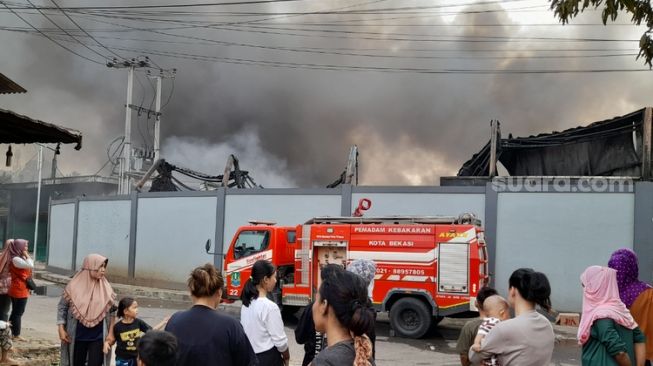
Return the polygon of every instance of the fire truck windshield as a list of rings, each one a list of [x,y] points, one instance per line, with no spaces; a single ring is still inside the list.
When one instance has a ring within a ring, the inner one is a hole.
[[[269,243],[269,231],[261,231],[247,230],[240,232],[234,247],[234,259],[238,259],[259,253],[267,248]]]

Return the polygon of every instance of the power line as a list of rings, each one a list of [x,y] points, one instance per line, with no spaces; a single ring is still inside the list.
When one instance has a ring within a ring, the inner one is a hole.
[[[106,58],[106,56],[100,53],[86,45],[64,29],[41,10],[37,11],[50,22],[67,35],[73,39],[79,44],[101,57]],[[25,0],[32,6],[34,6],[34,4],[29,0]]]
[[[499,36],[464,36],[450,35],[441,37],[452,37],[456,39],[430,38],[401,38],[404,37],[433,37],[429,35],[410,33],[396,33],[368,32],[325,29],[309,29],[278,27],[267,27],[254,25],[229,27],[206,25],[197,25],[191,24],[181,21],[172,21],[170,22],[189,25],[192,28],[205,28],[238,32],[245,32],[291,36],[344,39],[350,39],[353,37],[343,36],[338,36],[337,34],[369,35],[364,37],[356,37],[359,39],[369,40],[392,41],[435,42],[455,42],[459,40],[463,42],[477,43],[482,42],[503,42],[507,41],[516,42],[528,41],[575,42],[638,42],[640,39],[617,39],[595,38],[574,38],[552,37],[521,37]],[[117,23],[102,21],[95,19],[95,21],[136,30],[149,32],[169,36],[201,40],[207,40],[199,37],[184,36],[178,34],[163,32],[159,29],[165,29],[169,30],[175,28],[160,28],[154,29],[133,27]],[[326,33],[330,35],[312,34],[306,34],[286,32],[277,32],[278,30],[320,33]],[[382,38],[376,37],[370,36],[382,36]],[[231,45],[237,45],[234,41]]]
[[[444,56],[438,55],[429,55],[377,54],[350,52],[343,52],[325,49],[325,50],[305,48],[298,48],[280,47],[246,44],[230,44],[230,46],[237,46],[252,47],[276,51],[287,51],[299,53],[304,53],[328,55],[361,57],[372,58],[377,58],[419,60],[432,60],[445,59],[462,60],[466,59],[471,60],[479,60],[494,59],[498,60],[507,59],[579,59],[606,58],[631,56],[637,56],[637,49],[624,49],[630,53],[588,54],[582,55],[514,55],[510,56],[490,55],[482,55],[454,56],[448,55]],[[529,49],[510,51],[513,52],[529,52]],[[489,50],[483,50],[483,52],[492,52]],[[214,41],[218,43],[223,41]],[[482,50],[473,50],[477,52]],[[619,51],[619,49],[613,51]],[[611,50],[605,50],[606,52]]]
[[[0,1],[0,3],[8,9],[15,15],[24,22],[40,34],[52,42],[56,44],[62,48],[75,55],[88,61],[98,64],[103,65],[103,63],[82,55],[62,44],[58,42],[46,34],[42,32],[28,21],[16,12],[7,6],[4,1]]]
[[[632,72],[652,72],[648,69],[623,69],[619,68],[601,69],[551,69],[521,70],[463,69],[441,69],[411,68],[403,67],[399,68],[368,66],[303,63],[280,62],[238,58],[232,58],[181,53],[142,49],[141,52],[149,54],[177,58],[235,64],[265,66],[296,69],[306,69],[340,71],[370,71],[396,73],[437,74],[453,74],[486,75],[527,74],[564,74],[599,73]],[[116,47],[116,49],[128,51],[134,51],[133,49]]]
[[[115,52],[106,47],[100,42],[85,30],[71,17],[67,14],[65,10],[58,5],[55,1],[56,0],[50,0],[61,12],[63,14],[78,28],[85,34],[94,41],[100,46],[111,53],[112,54],[120,58],[124,59],[125,58]]]
[[[292,18],[300,17],[305,15],[282,15],[275,17],[268,17],[260,19],[249,20],[236,22],[231,22],[232,25],[237,24],[242,24],[257,23],[270,20],[274,20]],[[373,0],[365,2],[362,3],[354,4],[347,6],[331,9],[332,11],[343,10],[361,6],[365,6],[379,3],[384,2],[389,0]]]
[[[204,16],[218,15],[227,16],[271,16],[320,15],[369,15],[390,14],[394,15],[401,14],[425,14],[424,10],[433,10],[449,8],[458,8],[470,6],[489,5],[512,3],[528,1],[531,0],[492,0],[492,1],[457,4],[451,4],[424,6],[377,8],[361,10],[339,10],[291,12],[236,11],[219,11],[209,12],[205,11],[183,12],[185,13],[164,11],[158,12],[136,12],[128,10],[110,10],[113,9],[121,9],[121,7],[68,7],[63,9],[72,12],[94,15],[98,16],[119,15],[132,19],[143,20],[148,18],[138,18],[138,16],[158,16],[162,15],[169,16],[195,15]],[[489,12],[508,11],[542,8],[542,5],[534,5],[519,8],[505,9],[506,8],[494,9],[466,10],[453,12],[450,14],[468,14]],[[34,8],[20,7],[15,7],[11,9],[29,10]],[[49,7],[39,7],[44,10],[53,9]],[[437,12],[430,13],[440,15],[447,13]]]
[[[561,55],[539,56],[533,55],[499,56],[417,56],[395,55],[384,55],[350,52],[342,52],[325,49],[310,49],[268,46],[252,44],[246,44],[231,42],[225,42],[216,40],[200,38],[209,42],[206,43],[219,44],[225,46],[232,46],[251,47],[279,51],[287,51],[305,53],[326,54],[333,55],[378,58],[411,59],[504,59],[508,58],[525,59],[554,59],[577,58],[600,58],[613,57],[636,56],[636,53],[629,53],[589,55]],[[514,51],[517,52],[528,52],[528,49]],[[489,51],[487,50],[476,50],[479,51]],[[115,39],[121,40],[119,37]],[[632,48],[630,51],[636,50]]]
[[[306,1],[304,0],[253,0],[251,1],[225,2],[204,3],[186,4],[175,4],[153,5],[138,5],[116,6],[91,6],[69,7],[64,7],[59,9],[72,10],[104,10],[127,9],[143,9],[166,8],[179,8],[202,7],[223,6],[246,5],[289,2]],[[16,6],[11,8],[19,10],[29,9],[30,8]],[[57,8],[49,7],[39,7],[42,9],[51,10]]]
[[[166,101],[161,108],[162,111],[169,103],[174,93],[175,83],[175,78],[172,78],[171,90]]]
[[[401,24],[397,23],[393,24],[382,23],[378,24],[349,24],[354,20],[348,20],[341,22],[328,22],[324,23],[306,22],[283,22],[283,24],[271,22],[257,22],[257,25],[269,26],[282,25],[318,26],[349,27],[377,27],[381,26],[386,27],[425,27],[432,28],[449,27],[453,28],[464,27],[536,27],[540,26],[545,27],[609,27],[624,26],[632,27],[637,26],[631,23],[609,23],[604,25],[603,23],[586,23],[572,24],[550,23],[513,23],[509,24],[505,23],[487,24],[462,24],[458,23],[444,24]],[[361,22],[368,22],[361,18]]]
[[[238,28],[244,28],[246,33],[251,31],[248,29],[282,30],[308,32],[346,34],[375,35],[382,36],[405,37],[433,37],[427,34],[403,33],[394,33],[374,32],[354,31],[323,29],[307,29],[297,28],[275,27],[269,27],[254,25],[247,26],[239,26],[235,29],[226,27],[220,27],[220,29],[239,31]],[[480,39],[512,40],[537,41],[562,41],[585,42],[639,42],[639,39],[616,39],[594,38],[575,38],[553,37],[523,37],[501,36],[487,36],[465,35],[461,36],[457,35],[445,35],[444,37],[451,37],[463,39],[469,38]],[[399,40],[422,41],[430,41],[426,39],[381,38],[384,40]],[[279,34],[298,35],[293,33],[281,33]],[[437,38],[430,40],[435,41],[443,41]]]
[[[323,51],[283,47],[279,47],[233,42],[222,41],[201,37],[174,34],[174,33],[163,32],[154,30],[145,29],[145,31],[157,34],[181,38],[207,42],[227,46],[232,46],[247,47],[263,49],[281,50],[285,51],[296,52],[314,53],[323,54],[328,52]],[[506,42],[493,39],[491,40],[459,40],[461,39],[451,40],[439,39],[437,40],[427,40],[432,42],[436,41],[441,42]],[[141,29],[117,23],[99,20],[100,19],[93,19],[98,22],[123,27],[136,30],[141,30]],[[333,54],[339,54],[339,52],[329,52]],[[425,39],[420,39],[419,41],[428,41]],[[372,39],[379,40],[379,38],[370,38]],[[400,38],[403,40],[408,40],[410,39]],[[349,38],[340,36],[340,38]],[[513,39],[507,38],[509,40]]]
[[[211,45],[216,44],[224,46],[233,46],[266,49],[266,50],[321,54],[347,56],[382,58],[409,59],[448,59],[463,58],[476,59],[495,59],[508,58],[510,57],[490,56],[458,57],[446,56],[428,56],[398,55],[394,54],[386,55],[358,53],[364,51],[387,51],[390,49],[384,48],[336,48],[302,47],[298,48],[278,46],[271,46],[224,41],[206,38],[170,34],[173,36],[198,40],[193,42],[146,39],[120,38],[118,37],[103,37],[99,36],[99,38],[110,39],[121,41],[132,41],[173,44],[206,45]],[[471,50],[459,49],[435,49],[405,48],[400,51],[407,52],[464,52],[475,53],[482,52],[486,53],[499,52],[613,52],[619,51],[626,52],[638,51],[634,48],[592,48],[588,49],[578,48],[569,48],[543,49],[539,48],[505,49],[475,49]],[[509,58],[584,58],[630,56],[637,54],[628,53],[626,54],[589,55],[537,56],[517,56]],[[132,28],[121,24],[111,23],[121,26]],[[10,31],[16,31],[14,28]]]
[[[214,28],[221,25],[234,25],[252,23],[257,20],[224,22],[206,21],[202,22],[198,21],[184,21],[172,19],[157,19],[142,17],[119,15],[112,15],[105,12],[100,13],[85,11],[80,11],[77,13],[91,17],[100,17],[134,21],[135,20],[148,22],[161,23],[184,24],[183,26],[177,26],[162,28],[155,28],[158,30],[180,30],[202,28]],[[485,13],[503,12],[507,10],[513,12],[525,12],[541,7],[540,5],[517,8],[470,11],[463,11],[451,13],[438,12],[433,15],[427,15],[422,12],[418,12],[419,16],[402,17],[369,19],[370,20],[386,20],[407,18],[430,17],[454,14],[458,16]],[[245,14],[241,13],[212,13],[224,16],[232,15],[235,16],[260,16],[274,14],[283,17],[292,17],[296,16],[326,14],[330,12],[323,11],[321,12],[283,13],[249,13]],[[198,14],[206,17],[206,11]],[[358,21],[357,20],[345,20],[341,22]],[[331,21],[335,24],[339,21]],[[351,15],[359,15],[357,14],[348,14]]]
[[[617,68],[595,69],[527,69],[523,70],[515,69],[462,69],[448,68],[438,69],[428,68],[390,67],[347,65],[307,63],[279,62],[240,58],[233,58],[170,52],[154,50],[140,49],[134,49],[122,47],[110,47],[114,49],[132,52],[139,52],[147,54],[184,59],[242,65],[259,66],[279,68],[336,71],[366,71],[371,72],[394,73],[428,74],[435,75],[456,74],[475,75],[491,75],[530,74],[576,74],[599,73],[619,73],[650,72],[650,69],[629,69]]]

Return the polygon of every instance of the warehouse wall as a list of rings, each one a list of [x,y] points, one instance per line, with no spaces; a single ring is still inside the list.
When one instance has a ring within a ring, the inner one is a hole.
[[[612,250],[622,247],[629,247],[646,257],[650,251],[650,239],[653,235],[653,183],[637,183],[635,191],[623,193],[606,192],[598,193],[503,191],[489,184],[485,187],[358,187],[344,186],[333,189],[257,189],[247,190],[223,189],[207,192],[169,192],[134,194],[96,202],[94,198],[82,198],[71,201],[53,201],[51,205],[48,265],[55,269],[71,269],[73,255],[79,264],[86,253],[97,251],[111,257],[111,271],[134,280],[170,283],[182,288],[190,269],[209,261],[219,266],[235,231],[250,220],[274,221],[279,225],[298,225],[315,216],[346,216],[351,214],[361,198],[371,198],[373,207],[364,215],[458,215],[464,212],[474,212],[484,223],[491,255],[490,267],[497,287],[505,295],[509,274],[518,267],[530,267],[545,272],[551,281],[554,306],[559,310],[579,312],[581,301],[578,277],[584,268],[593,264],[605,265]],[[641,261],[642,273],[653,278],[653,262]],[[211,244],[211,254],[207,254],[205,248],[207,241]]]

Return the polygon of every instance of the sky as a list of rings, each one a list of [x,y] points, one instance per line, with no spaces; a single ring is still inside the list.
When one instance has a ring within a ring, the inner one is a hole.
[[[77,152],[65,145],[59,158],[59,174],[109,174],[124,131],[127,70],[106,67],[107,60],[150,56],[152,68],[137,71],[132,104],[150,108],[153,104],[153,81],[146,72],[176,69],[174,77],[163,80],[161,131],[162,157],[176,165],[215,175],[222,173],[229,154],[234,154],[257,183],[267,187],[323,187],[335,180],[344,169],[351,144],[359,146],[359,185],[438,185],[440,176],[451,176],[490,139],[490,120],[500,120],[503,135],[523,136],[566,129],[628,113],[650,105],[651,73],[635,56],[644,28],[631,25],[626,14],[607,26],[600,25],[600,11],[587,11],[567,25],[560,25],[545,0],[472,1],[468,0],[303,0],[267,2],[254,4],[195,6],[199,1],[173,0],[104,1],[96,0],[14,0],[0,2],[0,71],[27,89],[26,94],[0,96],[0,107],[83,132],[83,149]],[[33,180],[35,146],[13,146],[15,165],[0,171],[11,173],[17,180]],[[153,118],[132,114],[134,146],[152,146]],[[46,166],[52,153],[45,151]]]

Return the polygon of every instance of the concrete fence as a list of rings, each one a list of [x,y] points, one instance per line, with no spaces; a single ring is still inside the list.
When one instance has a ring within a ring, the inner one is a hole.
[[[280,225],[296,225],[316,216],[349,216],[361,198],[371,198],[373,205],[366,215],[456,215],[471,211],[484,221],[490,258],[490,267],[497,289],[506,294],[508,278],[515,268],[530,267],[548,274],[553,290],[552,299],[556,310],[579,311],[581,307],[580,273],[588,266],[595,264],[606,265],[611,251],[624,247],[633,249],[640,255],[640,272],[644,280],[650,281],[653,277],[653,183],[637,182],[630,191],[574,192],[507,190],[490,183],[483,187],[459,186],[425,187],[354,187],[347,185],[332,189],[257,189],[247,190],[227,189],[205,192],[134,193],[128,196],[88,197],[51,202],[48,238],[48,269],[68,273],[79,269],[86,254],[97,252],[110,258],[110,274],[131,283],[182,288],[191,269],[200,264],[210,262],[219,265],[238,227],[247,224],[249,220],[273,221]],[[208,241],[214,254],[207,254],[204,247]]]

